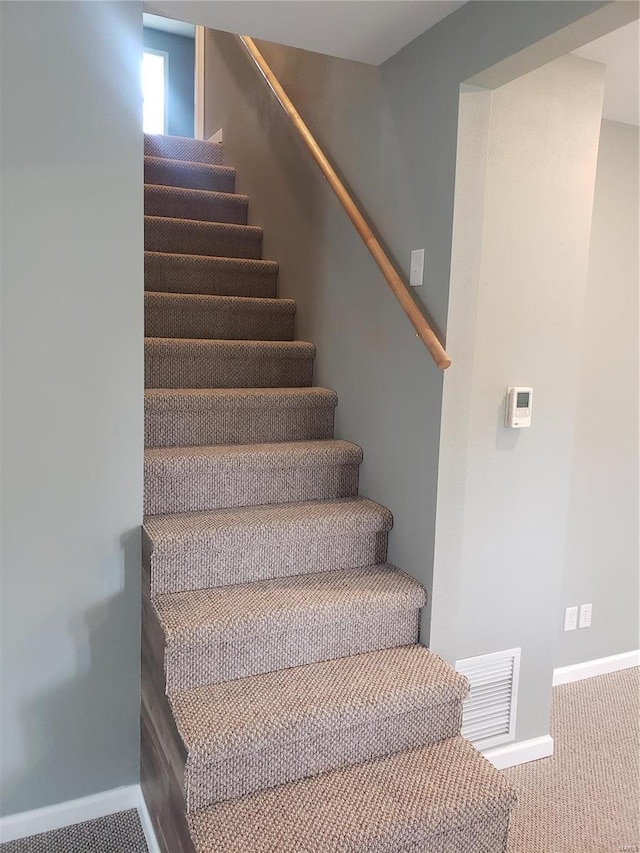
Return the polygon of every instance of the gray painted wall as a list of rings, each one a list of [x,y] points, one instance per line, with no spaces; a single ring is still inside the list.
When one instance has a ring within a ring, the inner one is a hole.
[[[592,207],[604,85],[604,66],[567,55],[490,93],[465,92],[460,100],[463,119],[459,141],[449,333],[450,349],[459,366],[457,376],[445,376],[440,475],[451,499],[438,505],[437,569],[459,574],[454,644],[456,659],[518,647],[522,649],[516,741],[548,735],[557,610],[563,566],[582,335],[582,314],[587,274]],[[511,430],[504,427],[504,402],[507,385],[534,386],[533,420],[530,429]]]
[[[564,576],[556,623],[559,634],[554,665],[563,666],[637,649],[639,636],[638,613],[639,518],[638,495],[638,365],[639,201],[639,128],[611,121],[603,121],[600,139],[581,352],[580,376],[573,451]],[[593,603],[592,628],[562,633],[563,608],[582,603]]]
[[[2,441],[1,809],[9,814],[137,782],[139,675],[139,532],[142,504],[143,371],[142,276],[142,146],[140,74],[142,11],[140,2],[1,2]]]
[[[396,520],[389,557],[428,586],[433,606],[432,645],[446,654],[452,614],[436,600],[449,594],[432,581],[442,380],[348,220],[233,35],[207,31],[205,135],[224,129],[225,158],[239,169],[238,188],[250,194],[250,220],[265,227],[265,254],[281,262],[281,294],[298,299],[298,335],[318,344],[317,380],[338,390],[337,434],[363,445],[362,491],[390,507]],[[261,42],[266,56],[300,112],[338,168],[404,274],[408,274],[411,249],[426,247],[425,284],[419,293],[437,328],[444,331],[448,308],[459,88],[466,79],[484,72],[519,51],[526,51],[518,70],[535,67],[535,57],[525,49],[565,28],[546,50],[545,58],[557,57],[598,32],[610,10],[599,3],[564,2],[468,3],[378,68]],[[424,636],[429,639],[427,607]]]
[[[168,134],[193,138],[194,132],[195,39],[144,27],[143,32],[144,47],[168,52],[168,101],[167,106]]]
[[[424,583],[430,594],[431,612],[425,611],[422,639],[453,661],[458,654],[457,627],[460,564],[446,558],[446,547],[456,547],[441,537],[434,577],[434,547],[443,377],[430,360],[348,220],[236,39],[232,35],[207,31],[205,135],[224,129],[225,160],[239,169],[238,188],[250,195],[250,220],[265,227],[265,255],[281,262],[280,294],[298,299],[297,336],[314,341],[318,348],[317,381],[338,390],[337,435],[363,445],[365,457],[361,472],[361,491],[389,507],[396,517],[389,558]],[[469,78],[504,80],[504,76],[522,74],[627,20],[629,4],[604,5],[569,2],[470,3],[417,39],[379,69],[262,42],[260,47],[307,123],[336,166],[402,271],[408,275],[410,249],[426,247],[425,284],[419,294],[440,331],[447,323],[460,85]],[[547,672],[539,697],[532,695],[532,729],[546,728],[552,680]],[[554,634],[550,615],[547,630],[550,639],[542,654],[541,669],[548,670]],[[453,363],[446,381],[464,381],[464,364]],[[558,590],[548,605],[550,614],[556,611]],[[474,652],[486,651],[479,640]]]

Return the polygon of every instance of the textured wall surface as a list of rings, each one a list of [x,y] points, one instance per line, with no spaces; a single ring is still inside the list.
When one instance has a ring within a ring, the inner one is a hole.
[[[638,386],[639,192],[639,128],[617,122],[603,121],[599,148],[581,352],[580,376],[573,453],[563,589],[556,621],[559,631],[555,666],[562,666],[637,649],[639,634],[638,615],[639,516],[638,497]],[[592,628],[565,633],[561,630],[564,607],[582,603],[593,603]]]
[[[338,390],[337,435],[363,445],[362,491],[391,508],[396,520],[390,544],[390,558],[426,585],[433,609],[432,646],[446,653],[453,619],[447,567],[442,568],[443,583],[434,582],[433,564],[442,380],[348,219],[234,36],[208,30],[206,50],[206,136],[223,128],[226,161],[238,168],[238,188],[250,194],[250,221],[265,227],[265,253],[281,263],[281,295],[298,299],[297,334],[318,344],[317,380]],[[442,333],[447,323],[460,84],[520,52],[519,74],[541,61],[526,49],[562,29],[564,37],[554,37],[544,56],[551,59],[576,46],[604,7],[600,3],[478,2],[465,5],[378,68],[262,42],[265,56],[404,274],[408,275],[411,249],[426,248],[425,285],[415,292]],[[429,612],[425,612],[423,637],[429,639]]]
[[[142,8],[138,2],[1,2],[2,429],[1,808],[6,815],[137,782],[139,681],[139,529],[142,507],[143,374],[142,275],[142,150],[140,72]]]
[[[586,289],[592,209],[604,82],[604,66],[568,55],[489,93],[468,91],[462,95],[455,233],[449,339],[454,358],[458,354],[459,374],[445,380],[440,476],[451,499],[438,505],[438,566],[458,572],[457,617],[451,628],[456,659],[517,647],[522,649],[516,739],[521,740],[548,734],[558,599],[563,569],[580,364],[583,307]],[[508,385],[532,385],[534,390],[532,427],[518,430],[504,427],[504,398]]]

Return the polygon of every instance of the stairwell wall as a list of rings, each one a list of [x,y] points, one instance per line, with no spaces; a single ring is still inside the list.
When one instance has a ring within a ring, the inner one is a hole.
[[[0,7],[1,100],[2,452],[1,776],[0,807],[5,816],[138,782],[140,524],[142,509],[143,400],[143,247],[141,90],[142,5],[136,2],[1,2]]]
[[[423,639],[454,661],[459,571],[442,563],[434,579],[434,544],[443,375],[434,366],[347,218],[265,84],[233,35],[207,30],[205,58],[205,136],[223,130],[226,162],[238,168],[238,189],[251,195],[250,221],[265,227],[264,254],[281,262],[280,294],[298,300],[297,334],[317,344],[316,380],[339,391],[336,435],[362,444],[361,492],[391,508],[396,521],[390,542],[390,559],[425,584],[431,596],[423,621]],[[462,82],[495,69],[495,85],[540,66],[600,34],[608,19],[612,28],[625,22],[629,4],[566,2],[471,2],[459,9],[378,68],[263,42],[258,43],[290,97],[348,185],[399,268],[408,278],[410,250],[426,247],[425,285],[415,293],[428,309],[436,330],[446,332],[449,292],[459,92]]]

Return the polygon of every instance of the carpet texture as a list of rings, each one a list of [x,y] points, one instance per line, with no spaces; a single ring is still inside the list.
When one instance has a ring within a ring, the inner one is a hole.
[[[303,387],[311,385],[315,347],[308,342],[214,340],[147,337],[145,341],[145,384],[146,388]]]
[[[149,853],[137,812],[130,810],[119,813],[11,842],[0,844],[1,853]]]
[[[640,670],[631,669],[554,688],[551,729],[554,740],[554,753],[552,757],[509,769],[503,775],[518,791],[518,808],[514,810],[508,852],[513,853],[614,853],[640,851]]]
[[[416,641],[419,611],[425,602],[424,590],[416,581],[392,566],[385,564],[379,566],[290,577],[156,596],[153,601],[165,638],[165,672],[167,691],[220,682],[394,646],[407,645]]]
[[[255,226],[203,221],[173,217],[144,215],[144,232],[145,250],[152,251],[248,259],[261,259],[262,229]]]
[[[248,197],[235,194],[223,193],[215,191],[186,188],[171,186],[170,187],[146,184],[144,190],[144,213],[149,216],[170,217],[246,225],[248,213]]]
[[[145,522],[143,562],[150,575],[151,595],[232,584],[238,584],[282,577],[380,564],[386,561],[388,533],[392,524],[391,512],[369,500],[357,496],[335,500],[262,505],[253,507],[226,508],[212,511],[148,516]]]
[[[337,395],[331,389],[314,388],[258,389],[147,389],[145,393],[145,447],[195,446],[238,443],[245,444],[257,444],[300,440],[305,441],[331,439],[333,435],[335,409],[337,404]]]
[[[198,851],[209,853],[314,853],[318,850],[343,853],[393,853],[408,850],[423,853],[498,853],[505,850],[508,813],[514,802],[513,792],[502,776],[461,737],[452,737],[438,744],[356,765],[255,795],[204,809],[189,816]]]
[[[150,156],[144,156],[144,178],[145,184],[153,184],[167,187],[174,186],[185,188],[208,190],[226,193],[233,193],[235,186],[235,170],[221,165],[213,165],[206,163],[185,162],[177,159],[173,160]]]
[[[442,740],[459,734],[463,701],[467,693],[467,681],[455,673],[439,658],[418,645],[391,649],[289,669],[171,694],[170,700],[178,728],[188,751],[185,785],[188,812],[218,801],[235,798],[337,768]]]
[[[357,495],[359,470],[363,452],[356,445],[339,441],[318,441],[314,442],[291,442],[255,445],[232,445],[205,447],[149,448],[145,454],[144,508],[147,515],[207,510],[220,508],[348,497]]]
[[[277,262],[254,259],[210,257],[198,255],[179,254],[145,251],[144,271],[145,281],[145,290],[195,294],[204,294],[266,298],[274,298],[276,294],[278,267]]]
[[[222,145],[184,137],[145,134],[144,141],[144,155],[183,161],[191,163],[204,163],[210,165],[222,165],[223,159]]]
[[[145,297],[145,329],[147,336],[184,338],[277,341],[293,341],[295,306],[294,300],[254,298],[195,294],[178,294],[159,292],[146,292]]]
[[[313,386],[315,346],[294,338],[295,302],[277,298],[278,263],[262,259],[262,229],[247,223],[248,197],[235,194],[235,171],[223,168],[220,145],[163,137],[145,140],[145,423],[141,765],[143,792],[165,853],[504,853],[513,792],[503,778],[459,735],[467,682],[436,655],[418,645],[420,613],[427,595],[418,581],[386,561],[391,512],[358,493],[362,448],[334,437],[335,391]]]

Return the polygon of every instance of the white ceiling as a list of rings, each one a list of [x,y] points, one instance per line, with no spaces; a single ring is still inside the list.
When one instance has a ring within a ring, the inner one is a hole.
[[[147,28],[153,29],[169,33],[193,38],[195,34],[195,25],[177,20],[147,13],[143,13],[143,26]]]
[[[423,32],[464,4],[465,0],[241,0],[149,0],[143,4],[146,12],[207,26],[215,29],[242,34],[337,57],[379,65]]]
[[[603,118],[635,125],[640,125],[640,22],[636,21],[596,40],[573,52],[581,57],[606,64]]]

